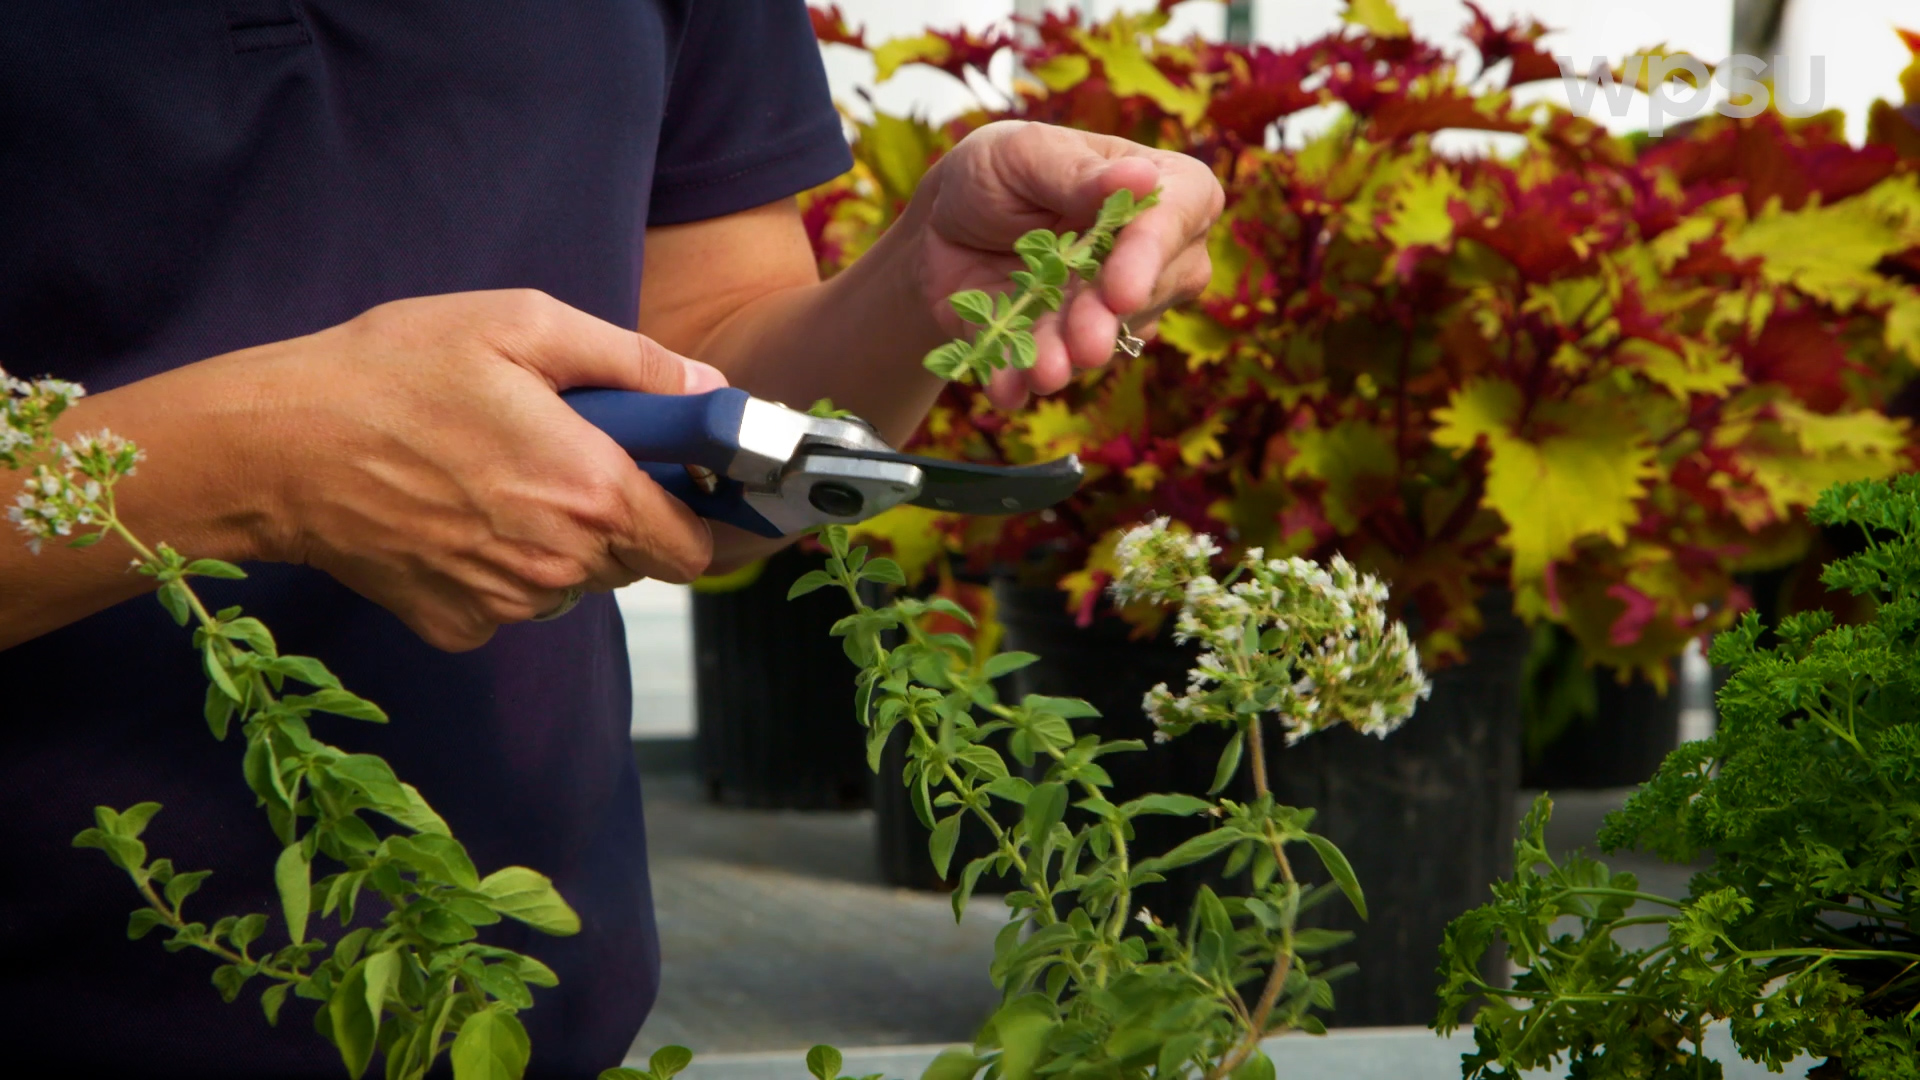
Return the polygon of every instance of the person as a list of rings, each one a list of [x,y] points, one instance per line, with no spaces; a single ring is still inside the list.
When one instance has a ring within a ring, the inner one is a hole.
[[[804,8],[797,0],[555,4],[530,0],[267,0],[127,5],[90,0],[33,0],[10,9],[0,59],[0,368],[82,382],[92,393],[63,420],[63,433],[107,427],[140,443],[148,460],[121,489],[121,515],[145,539],[249,565],[247,582],[205,582],[210,597],[263,618],[286,651],[315,656],[395,719],[386,727],[329,721],[320,733],[352,750],[382,754],[448,818],[483,870],[519,863],[548,872],[582,917],[582,933],[562,940],[490,926],[487,939],[540,957],[562,977],[526,1014],[538,1076],[591,1076],[623,1056],[656,995],[658,969],[621,623],[608,591],[647,576],[676,583],[763,552],[745,534],[707,525],[662,491],[556,394],[583,385],[681,394],[732,383],[773,401],[835,400],[897,442],[910,435],[940,388],[919,358],[960,329],[943,297],[1005,280],[1013,239],[1033,227],[1082,227],[1113,189],[1163,194],[1122,236],[1098,280],[1039,326],[1039,363],[991,388],[1010,407],[1110,358],[1121,318],[1138,330],[1209,278],[1204,239],[1223,196],[1201,162],[1110,138],[1035,124],[1000,123],[975,131],[932,167],[901,219],[854,268],[821,283],[794,197],[851,164]],[[209,739],[200,712],[205,677],[187,640],[108,547],[79,551],[0,543],[0,858],[0,1010],[12,1076],[334,1077],[341,1066],[297,999],[271,1028],[248,996],[226,1006],[207,983],[213,961],[122,935],[134,897],[122,872],[68,842],[98,804],[163,803],[146,837],[155,856],[215,873],[188,907],[195,918],[278,909],[268,871],[277,849],[243,782],[235,747]],[[577,587],[590,591],[574,611],[547,621]]]

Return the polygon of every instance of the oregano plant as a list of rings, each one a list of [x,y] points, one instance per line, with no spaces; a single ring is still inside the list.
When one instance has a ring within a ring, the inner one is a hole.
[[[143,454],[131,442],[105,431],[58,439],[51,425],[84,391],[61,380],[24,381],[0,372],[0,464],[29,474],[8,515],[37,553],[47,541],[87,547],[113,537],[133,551],[132,570],[158,582],[157,598],[179,626],[192,626],[191,643],[209,679],[203,714],[216,740],[239,734],[243,775],[283,848],[270,872],[280,897],[287,944],[256,952],[270,919],[259,912],[202,920],[187,904],[211,872],[176,868],[168,858],[152,858],[141,837],[162,806],[153,802],[96,809],[94,825],[75,836],[74,846],[99,849],[129,876],[140,902],[127,922],[130,939],[161,931],[168,951],[195,950],[217,958],[212,983],[229,1003],[256,978],[265,982],[259,998],[267,1023],[276,1023],[289,994],[320,1002],[315,1028],[336,1046],[349,1076],[361,1077],[379,1052],[388,1080],[419,1080],[445,1052],[459,1080],[522,1075],[531,1050],[517,1012],[534,1004],[531,987],[557,985],[555,973],[534,958],[476,942],[477,928],[510,917],[549,934],[575,934],[581,922],[544,875],[524,867],[506,867],[483,877],[442,818],[377,755],[350,753],[316,738],[310,722],[319,714],[384,724],[386,713],[351,692],[316,658],[280,654],[269,628],[234,606],[211,611],[194,587],[195,578],[242,579],[245,571],[221,560],[189,558],[163,543],[147,544],[119,517],[117,484],[134,475]],[[310,932],[314,920],[334,917],[344,931],[330,940]],[[365,814],[386,819],[378,830]]]
[[[1342,969],[1315,959],[1352,935],[1301,925],[1301,915],[1339,892],[1364,916],[1364,894],[1343,854],[1311,829],[1313,811],[1276,804],[1265,775],[1265,744],[1341,725],[1384,736],[1408,716],[1430,689],[1404,626],[1386,618],[1384,586],[1338,558],[1329,567],[1250,551],[1222,577],[1213,575],[1217,545],[1158,520],[1131,531],[1117,548],[1116,600],[1174,608],[1176,637],[1202,647],[1185,688],[1156,687],[1144,701],[1162,742],[1204,724],[1232,732],[1209,793],[1155,793],[1115,805],[1101,758],[1148,749],[1138,740],[1106,740],[1073,724],[1099,717],[1083,700],[1035,695],[1002,702],[993,681],[1039,659],[1021,651],[981,657],[965,635],[928,630],[924,620],[936,614],[972,624],[969,613],[947,598],[902,596],[879,608],[865,602],[861,584],[901,585],[898,565],[850,544],[844,527],[823,529],[828,565],[797,580],[790,596],[838,586],[855,609],[832,629],[859,670],[856,718],[868,731],[869,764],[877,769],[889,739],[904,740],[907,760],[902,777],[916,815],[929,829],[934,868],[947,877],[962,828],[986,829],[997,849],[960,867],[952,901],[957,918],[988,869],[1018,878],[989,973],[1004,999],[972,1048],[945,1052],[925,1080],[1034,1077],[1272,1077],[1259,1040],[1289,1030],[1320,1032]],[[1133,891],[1173,868],[1222,859],[1225,877],[1247,876],[1246,896],[1222,896],[1203,886],[1187,925],[1170,926],[1133,902]],[[1164,853],[1134,850],[1134,820],[1160,814],[1205,817],[1213,828]],[[1243,768],[1251,767],[1254,798],[1243,802],[1218,796]],[[1312,850],[1324,877],[1317,881],[1294,863],[1300,848]],[[1019,820],[1004,826],[995,801],[1016,804]],[[989,742],[1003,735],[1011,763]]]

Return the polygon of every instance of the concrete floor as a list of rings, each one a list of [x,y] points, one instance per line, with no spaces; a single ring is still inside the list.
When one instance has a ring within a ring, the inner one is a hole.
[[[636,1054],[672,1042],[707,1055],[793,1050],[824,1041],[842,1047],[895,1047],[968,1041],[997,1000],[986,974],[1003,909],[994,896],[978,897],[958,926],[945,896],[892,889],[881,882],[874,863],[871,813],[769,812],[721,808],[705,804],[687,775],[648,776],[647,806],[656,906],[664,954],[661,998],[635,1045]],[[1550,843],[1561,851],[1589,844],[1604,814],[1619,804],[1625,792],[1576,792],[1558,798]],[[1643,890],[1683,896],[1689,870],[1631,856],[1611,863],[1639,874]]]

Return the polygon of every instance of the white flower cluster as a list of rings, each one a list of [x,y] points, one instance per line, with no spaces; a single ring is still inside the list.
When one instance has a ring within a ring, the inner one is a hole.
[[[51,438],[51,425],[58,416],[85,394],[78,384],[51,379],[29,382],[0,373],[0,463],[11,469],[33,468],[7,513],[8,520],[29,537],[29,547],[37,553],[45,541],[67,537],[87,526],[105,524],[109,513],[101,501],[118,478],[134,473],[143,454],[132,443],[107,431],[81,434],[65,442]],[[40,459],[57,454],[58,469]]]
[[[1121,604],[1144,601],[1177,607],[1175,639],[1205,647],[1180,693],[1162,683],[1147,694],[1143,704],[1162,742],[1204,722],[1237,725],[1249,716],[1272,714],[1282,723],[1289,743],[1341,723],[1382,738],[1397,728],[1432,691],[1404,625],[1387,617],[1387,587],[1336,555],[1327,568],[1301,558],[1269,559],[1258,549],[1250,550],[1224,579],[1213,577],[1211,561],[1220,549],[1210,539],[1177,531],[1164,519],[1131,530],[1115,548],[1120,568],[1111,592]]]
[[[0,464],[12,469],[23,467],[28,457],[38,452],[46,442],[51,421],[85,394],[78,384],[52,379],[30,381],[18,379],[0,369]]]

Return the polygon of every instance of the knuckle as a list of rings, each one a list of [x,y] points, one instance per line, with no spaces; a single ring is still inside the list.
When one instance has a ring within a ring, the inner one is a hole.
[[[543,340],[553,324],[556,300],[542,290],[527,288],[500,290],[491,296],[487,304],[486,335],[496,347],[509,350]]]

